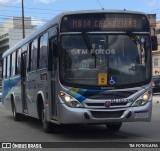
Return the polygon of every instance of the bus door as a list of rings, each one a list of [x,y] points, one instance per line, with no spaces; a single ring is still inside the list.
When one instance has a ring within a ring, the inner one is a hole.
[[[49,31],[49,69],[51,72],[51,94],[50,92],[51,96],[50,94],[51,102],[51,110],[52,118],[55,120],[57,120],[57,109],[56,94],[55,96],[56,92],[56,79],[55,81],[56,77],[56,72],[57,64],[56,57],[54,53],[56,51],[57,47],[57,29],[53,27],[53,29],[52,27]]]
[[[55,50],[56,38],[52,38],[51,40],[50,38],[49,44],[50,42],[49,46],[50,44],[50,48],[51,56],[50,54],[51,59],[50,57],[51,63],[51,98],[52,106],[51,104],[52,108],[52,114],[54,119],[56,119],[57,115],[57,111],[56,100],[56,94],[55,96],[56,90],[56,79],[55,81],[56,77],[56,73],[57,63],[56,58],[53,53]]]
[[[23,52],[25,53],[22,53],[22,58],[21,56],[22,59],[21,64],[22,62],[21,67],[21,80],[22,78],[21,82],[22,82],[21,91],[22,93],[21,92],[22,96],[22,107],[23,113],[27,114],[28,113],[27,110],[27,104],[26,95],[27,97],[26,90],[26,76],[27,64],[26,60],[27,62],[27,52]]]

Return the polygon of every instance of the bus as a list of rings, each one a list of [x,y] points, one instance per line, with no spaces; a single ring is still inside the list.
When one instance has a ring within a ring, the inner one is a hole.
[[[13,113],[13,117],[15,121],[23,120],[24,116],[29,116],[41,120],[42,125],[44,132],[50,132],[60,125],[73,124],[104,124],[108,130],[116,131],[120,129],[123,122],[133,122],[137,121],[150,122],[152,113],[152,50],[157,50],[157,36],[151,36],[149,20],[145,14],[140,12],[121,10],[90,10],[88,11],[83,11],[67,12],[59,14],[43,26],[5,52],[2,57],[3,61],[2,101],[4,106]]]

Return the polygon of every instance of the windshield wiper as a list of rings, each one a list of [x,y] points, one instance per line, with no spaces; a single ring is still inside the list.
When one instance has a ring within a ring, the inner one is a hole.
[[[92,45],[89,39],[87,34],[85,33],[87,32],[83,32],[81,33],[84,41],[88,49],[90,54],[93,56],[94,56],[95,60],[95,69],[96,67],[97,62],[96,59],[96,54],[91,52],[94,52],[90,50],[94,50],[93,49]]]
[[[146,44],[145,43],[145,39],[143,43],[135,34],[134,34],[130,32],[127,32],[127,34],[130,38],[131,39],[136,41],[137,42],[144,48]]]
[[[87,32],[83,32],[81,33],[84,41],[89,51],[90,54],[91,52],[91,51],[93,48],[91,43],[86,33]]]

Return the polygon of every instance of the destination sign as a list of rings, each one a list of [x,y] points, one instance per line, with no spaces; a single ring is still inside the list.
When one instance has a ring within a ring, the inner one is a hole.
[[[147,16],[142,15],[128,14],[104,14],[100,13],[102,14],[86,14],[70,15],[63,17],[61,24],[61,32],[67,32],[86,31],[149,31],[149,23],[146,17]]]

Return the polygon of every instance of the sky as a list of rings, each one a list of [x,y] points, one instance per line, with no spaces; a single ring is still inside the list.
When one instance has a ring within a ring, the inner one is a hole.
[[[52,18],[56,15],[62,12],[80,10],[103,9],[101,8],[108,9],[117,9],[122,10],[124,9],[144,12],[148,14],[152,14],[156,13],[157,15],[157,21],[159,21],[160,19],[160,0],[23,0],[24,2],[24,15],[27,17],[32,17],[32,22],[34,25],[38,25],[38,27],[39,27]],[[21,12],[22,0],[0,0],[0,24],[2,24],[5,20],[14,16],[19,16],[19,18],[22,14]]]

